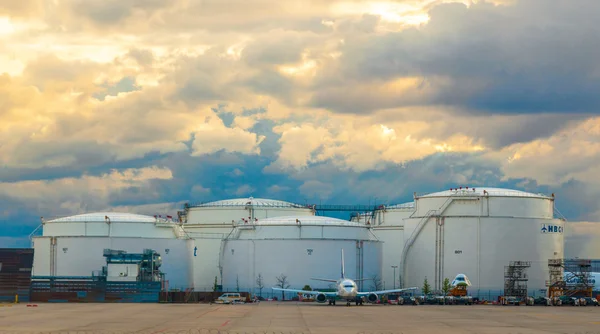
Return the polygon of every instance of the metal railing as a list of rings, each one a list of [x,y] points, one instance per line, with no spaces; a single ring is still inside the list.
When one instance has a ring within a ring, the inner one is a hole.
[[[505,190],[501,191],[491,190],[487,190],[485,187],[475,188],[476,189],[480,189],[486,191],[487,195],[492,196],[521,197],[542,198],[546,198],[550,199],[554,197],[545,194],[539,193],[531,193],[515,190]],[[485,196],[480,193],[473,190],[473,188],[468,189],[453,189],[449,195],[446,190],[446,192],[439,192],[439,195],[434,195],[438,193],[427,193],[419,194],[415,193],[413,197],[434,197],[457,196]]]

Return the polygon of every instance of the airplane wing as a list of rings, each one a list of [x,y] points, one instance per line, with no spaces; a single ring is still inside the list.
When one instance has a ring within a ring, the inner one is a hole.
[[[296,293],[300,293],[310,295],[317,295],[323,293],[325,296],[332,297],[338,296],[336,292],[330,292],[310,291],[302,290],[288,289],[276,288],[272,288],[272,290],[288,292]]]
[[[396,293],[405,291],[410,290],[415,290],[418,288],[416,287],[410,287],[412,288],[395,289],[378,291],[364,292],[360,292],[359,291],[358,296],[367,296],[372,293],[379,295],[383,295],[392,293]]]
[[[323,281],[328,282],[332,282],[336,283],[337,281],[338,280],[331,279],[315,278],[309,278],[312,280]]]

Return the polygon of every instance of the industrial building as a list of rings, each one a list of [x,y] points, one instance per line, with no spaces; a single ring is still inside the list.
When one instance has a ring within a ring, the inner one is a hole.
[[[469,187],[422,195],[415,194],[412,202],[389,206],[377,205],[370,211],[354,215],[350,221],[315,215],[319,207],[259,198],[240,198],[185,206],[177,219],[108,212],[87,214],[42,221],[43,235],[32,238],[35,250],[33,276],[88,276],[105,266],[104,250],[140,253],[149,248],[161,255],[161,270],[170,289],[193,289],[197,291],[211,291],[216,288],[258,292],[257,279],[260,275],[265,291],[278,284],[276,277],[286,275],[289,287],[300,288],[307,284],[314,288],[328,288],[308,279],[315,276],[335,278],[339,276],[340,250],[345,249],[347,276],[355,279],[381,277],[381,288],[422,286],[424,278],[428,279],[434,290],[440,289],[445,278],[451,279],[459,273],[466,274],[473,284],[469,289],[470,294],[492,299],[503,293],[505,266],[514,261],[525,261],[532,264],[527,269],[529,290],[539,295],[549,277],[548,260],[563,258],[565,220],[554,218],[554,197],[506,189]],[[360,281],[360,289],[371,289],[374,282]]]
[[[548,260],[564,257],[564,219],[554,219],[554,197],[507,189],[467,187],[423,195],[414,195],[414,202],[379,209],[369,215],[374,232],[383,243],[383,259],[382,276],[386,282],[396,282],[403,286],[422,286],[426,277],[434,289],[441,289],[444,278],[452,278],[459,273],[467,274],[473,285],[469,293],[492,298],[501,295],[504,287],[504,269],[512,261],[527,261],[532,263],[527,271],[529,292],[535,294],[545,289],[548,278]]]

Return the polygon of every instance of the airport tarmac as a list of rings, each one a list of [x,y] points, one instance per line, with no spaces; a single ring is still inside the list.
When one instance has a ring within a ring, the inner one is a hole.
[[[324,304],[293,302],[263,302],[259,304],[229,305],[186,304],[40,304],[36,307],[27,307],[23,304],[0,308],[0,333],[144,333],[153,334],[182,333],[371,333],[431,333],[435,334],[472,333],[600,333],[600,307],[493,306],[489,305],[455,306],[442,306],[424,305],[418,306],[376,305],[354,306],[348,307],[344,305],[330,306]]]

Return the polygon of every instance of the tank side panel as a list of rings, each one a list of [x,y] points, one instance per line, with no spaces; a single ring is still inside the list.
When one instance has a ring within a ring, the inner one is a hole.
[[[564,232],[564,222],[557,220],[535,219],[514,219],[490,218],[482,219],[481,234],[481,289],[503,289],[503,276],[504,266],[508,266],[510,261],[531,261],[531,267],[527,271],[529,277],[528,286],[530,290],[546,289],[545,282],[548,278],[548,259],[564,257],[564,233],[542,233],[541,229],[545,225],[561,226]]]
[[[314,216],[312,209],[298,208],[285,208],[255,207],[252,213],[249,209],[245,209],[242,207],[199,207],[197,208],[191,208],[188,214],[188,224],[231,224],[232,221],[237,222],[243,219],[252,220],[255,218],[260,219],[273,217],[292,216],[296,216],[300,217],[305,216]]]
[[[129,253],[142,253],[144,249],[153,249],[162,256],[162,265],[161,270],[165,273],[171,287],[188,286],[192,283],[188,281],[189,275],[189,263],[187,259],[187,251],[185,240],[167,239],[123,238],[91,237],[57,237],[57,247],[56,276],[91,276],[92,272],[101,270],[106,264],[106,260],[103,254],[104,249],[124,250]]]
[[[553,219],[553,201],[547,199],[531,198],[498,197],[497,197],[490,198],[490,204],[489,208],[490,212],[490,216],[499,217],[520,217]]]
[[[51,237],[34,237],[33,240],[34,255],[34,259],[32,271],[32,276],[46,276],[50,275],[50,269]]]
[[[390,210],[386,212],[377,212],[377,225],[392,226],[404,226],[404,220],[408,218],[412,213],[412,211],[398,210]]]
[[[553,201],[549,199],[529,197],[505,197],[501,196],[495,197],[489,197],[463,198],[458,196],[450,198],[444,197],[439,198],[435,197],[428,198],[428,197],[417,199],[418,209],[415,216],[422,217],[426,215],[430,210],[439,210],[444,209],[441,215],[448,216],[484,216],[505,217],[528,218],[544,218],[551,219],[553,216]],[[443,209],[448,200],[449,204]]]
[[[383,275],[383,262],[384,258],[383,251],[383,242],[363,242],[363,278],[371,278],[378,277],[384,282],[392,282],[385,279]],[[373,291],[375,287],[373,280],[363,281],[363,291]]]
[[[199,208],[191,208],[188,213],[187,222],[190,224],[231,224],[232,220],[237,222],[243,218],[248,218],[249,214],[249,210],[238,207],[201,207]]]
[[[314,212],[310,209],[298,208],[255,208],[255,215],[258,219],[265,218],[292,216],[304,217],[307,216],[314,216]]]
[[[194,239],[195,256],[193,252],[193,274],[194,288],[198,291],[213,291],[215,276],[219,285],[221,281],[221,277],[219,267],[219,258],[221,246],[221,239]]]
[[[479,264],[482,261],[479,259],[478,240],[479,236],[478,229],[478,218],[464,217],[444,217],[443,234],[442,244],[439,249],[443,249],[443,255],[439,260],[444,262],[441,281],[446,277],[451,281],[455,278],[457,274],[465,274],[474,285],[478,284],[480,275]],[[435,233],[434,235],[433,246],[435,246]],[[430,281],[433,286],[433,276]],[[435,271],[435,263],[432,270]]]
[[[111,223],[110,232],[110,237],[133,237],[156,238],[176,238],[171,227],[158,227],[151,223]]]
[[[396,280],[396,286],[400,285],[401,269],[400,265],[402,252],[404,245],[404,231],[400,228],[393,228],[395,229],[389,228],[378,229],[374,229],[373,232],[382,243],[381,245],[382,253],[382,264],[381,268],[383,280],[393,285],[394,279]],[[396,273],[394,277],[394,270],[391,266],[398,266],[395,271]]]
[[[85,235],[88,236],[108,236],[109,225],[103,222],[99,223],[84,223],[85,231]]]
[[[430,218],[421,231],[418,238],[417,237],[409,251],[406,259],[405,286],[410,287],[422,287],[424,279],[427,278],[430,284],[434,281],[435,253],[435,218]],[[413,218],[405,220],[405,234],[404,232],[405,243],[408,241],[416,226],[422,220],[419,218]]]
[[[66,222],[64,223],[48,223],[44,224],[43,229],[43,236],[85,236],[85,225],[79,222]]]
[[[270,288],[277,285],[276,277],[286,274],[290,288],[300,288],[308,284],[314,289],[329,288],[329,283],[310,280],[311,277],[339,279],[341,266],[340,260],[342,247],[344,249],[346,276],[351,278],[356,276],[357,259],[356,241],[330,240],[235,240],[227,243],[224,255],[224,289],[236,290],[236,279],[239,279],[240,288],[258,293],[256,289],[256,277],[261,273],[264,283],[263,293],[271,294]],[[368,251],[363,263],[375,263],[375,267],[379,263],[380,251]],[[368,272],[378,271],[367,266]]]
[[[433,210],[437,210],[441,208],[448,198],[442,196],[441,198],[435,197],[430,198],[419,198],[415,199],[416,209],[414,217],[422,217],[426,215],[428,211]]]

